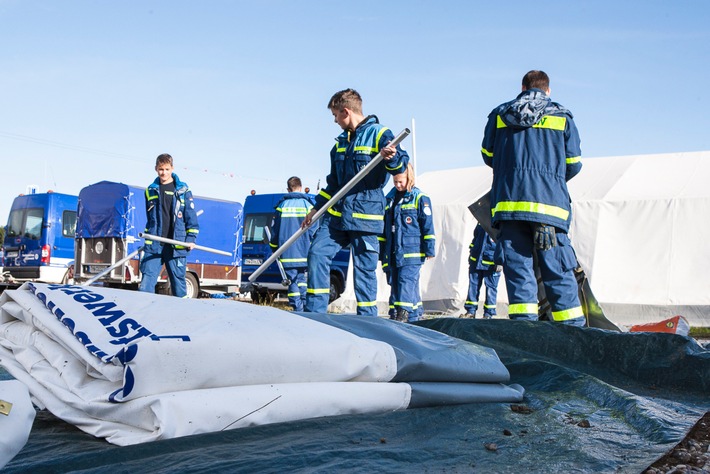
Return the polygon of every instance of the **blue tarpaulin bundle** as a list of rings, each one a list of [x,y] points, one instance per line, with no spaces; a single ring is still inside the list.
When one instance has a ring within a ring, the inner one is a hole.
[[[670,334],[622,333],[586,328],[572,328],[552,323],[499,320],[464,320],[442,318],[417,322],[421,326],[494,349],[511,374],[511,382],[525,387],[525,397],[521,403],[480,403],[433,407],[376,414],[346,415],[259,426],[120,447],[84,433],[44,411],[38,412],[27,446],[6,466],[6,472],[114,472],[282,472],[286,471],[417,472],[640,472],[677,444],[710,407],[710,352],[688,337]],[[0,369],[0,378],[11,377]],[[337,321],[338,316],[322,316]]]

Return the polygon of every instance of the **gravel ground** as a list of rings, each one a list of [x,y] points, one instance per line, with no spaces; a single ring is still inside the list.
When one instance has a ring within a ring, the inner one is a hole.
[[[679,473],[710,473],[710,411],[703,416],[689,432],[687,436],[672,450],[657,461],[644,471],[644,474]]]

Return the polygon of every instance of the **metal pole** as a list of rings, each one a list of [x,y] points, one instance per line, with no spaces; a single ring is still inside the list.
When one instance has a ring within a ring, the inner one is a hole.
[[[145,248],[142,246],[127,256],[111,265],[101,272],[85,282],[80,285],[82,286],[86,286],[90,285],[112,271],[114,269],[119,266],[120,266],[137,255],[140,252]]]
[[[266,268],[307,231],[309,227],[334,205],[383,160],[381,153],[379,153],[364,167],[320,209],[314,214],[311,220],[311,224],[305,228],[301,228],[296,232],[265,261],[250,276],[248,280],[252,282],[266,270]],[[406,128],[386,146],[397,146],[410,134],[410,130]]]
[[[159,242],[177,245],[185,246],[186,242],[172,239],[165,238],[145,233],[138,233],[139,237],[149,240],[154,240]],[[232,253],[224,251],[198,245],[196,245],[192,248],[196,250],[201,250],[221,255],[232,256]]]

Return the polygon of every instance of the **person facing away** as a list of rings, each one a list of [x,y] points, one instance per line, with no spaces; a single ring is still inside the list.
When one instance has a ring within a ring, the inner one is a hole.
[[[488,116],[481,151],[484,162],[493,169],[493,182],[491,194],[492,223],[499,231],[504,271],[509,300],[509,318],[514,319],[538,320],[537,284],[534,267],[539,266],[544,288],[552,309],[553,321],[584,327],[585,319],[578,295],[578,288],[574,273],[577,262],[568,234],[571,217],[571,202],[566,182],[578,174],[582,166],[579,135],[571,112],[560,104],[551,101],[548,75],[542,71],[533,70],[524,75],[522,82],[522,92],[513,100],[499,105]]]
[[[386,196],[385,222],[384,231],[380,237],[382,266],[391,287],[389,318],[404,322],[422,319],[423,313],[419,283],[420,271],[423,263],[435,256],[435,235],[431,202],[429,197],[416,187],[413,168],[410,162],[403,173],[393,176],[394,187]]]
[[[333,258],[340,249],[350,245],[353,260],[354,290],[357,302],[357,314],[377,316],[377,281],[376,272],[379,250],[378,235],[383,234],[385,199],[383,189],[390,175],[401,173],[409,162],[408,154],[398,146],[392,147],[387,144],[394,139],[393,132],[380,124],[375,115],[364,116],[362,110],[362,99],[359,93],[351,88],[337,92],[327,103],[335,122],[342,130],[330,152],[330,172],[326,180],[326,187],[316,195],[314,207],[305,218],[303,227],[310,225],[313,215],[321,208],[380,152],[384,159],[329,209],[327,222],[320,225],[312,241],[308,257],[307,297],[305,310],[311,312],[326,312],[330,293],[330,267]]]
[[[147,220],[145,233],[183,242],[185,244],[167,244],[146,239],[144,252],[140,265],[142,275],[139,290],[153,293],[163,265],[165,265],[173,296],[186,297],[186,254],[194,247],[199,231],[199,227],[192,194],[189,188],[173,171],[173,158],[168,154],[162,154],[157,157],[155,167],[158,177],[146,188],[145,195]]]
[[[293,176],[287,180],[287,194],[283,196],[277,205],[271,231],[270,246],[273,252],[281,246],[299,230],[303,221],[308,213],[313,207],[313,197],[302,192],[302,183],[299,177]],[[307,258],[312,237],[318,225],[313,225],[282,253],[279,259],[284,269],[286,276],[290,282],[288,288],[288,298],[291,308],[295,311],[303,311],[306,297],[306,280]]]
[[[484,319],[490,319],[496,315],[497,291],[501,270],[495,261],[497,244],[485,231],[481,225],[477,224],[474,230],[473,239],[469,247],[469,284],[467,298],[464,306],[466,313],[461,317],[474,319],[478,308],[481,286],[485,284],[486,289],[483,315]]]

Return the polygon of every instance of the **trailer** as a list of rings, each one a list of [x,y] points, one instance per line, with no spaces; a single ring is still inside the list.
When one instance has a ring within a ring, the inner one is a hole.
[[[258,194],[254,192],[246,197],[244,207],[244,240],[243,253],[244,259],[242,293],[249,292],[252,300],[256,303],[269,302],[278,296],[286,297],[288,285],[284,285],[284,278],[278,266],[278,262],[273,263],[253,282],[247,282],[250,275],[260,267],[262,263],[270,257],[272,253],[269,243],[268,230],[272,225],[275,214],[275,208],[285,193]],[[338,298],[344,290],[350,261],[350,251],[349,247],[339,251],[332,261],[330,273],[330,290],[329,301],[331,302]]]
[[[77,196],[49,191],[45,193],[31,193],[18,195],[13,201],[5,230],[5,237],[2,243],[3,257],[0,266],[2,270],[0,281],[0,291],[7,288],[16,288],[26,281],[35,281],[47,283],[69,283],[73,277],[74,249],[74,237],[77,218]]]
[[[79,194],[76,233],[74,280],[78,283],[87,282],[124,258],[135,255],[97,280],[105,286],[137,290],[141,277],[139,266],[143,240],[140,235],[146,227],[145,188],[107,181],[103,181],[83,188]],[[193,196],[200,227],[198,244],[228,252],[228,256],[195,249],[188,253],[186,278],[187,296],[194,299],[201,294],[231,294],[239,292],[241,283],[242,235],[243,209],[241,203],[198,196]],[[163,271],[156,288],[159,293],[170,294],[169,281]]]

